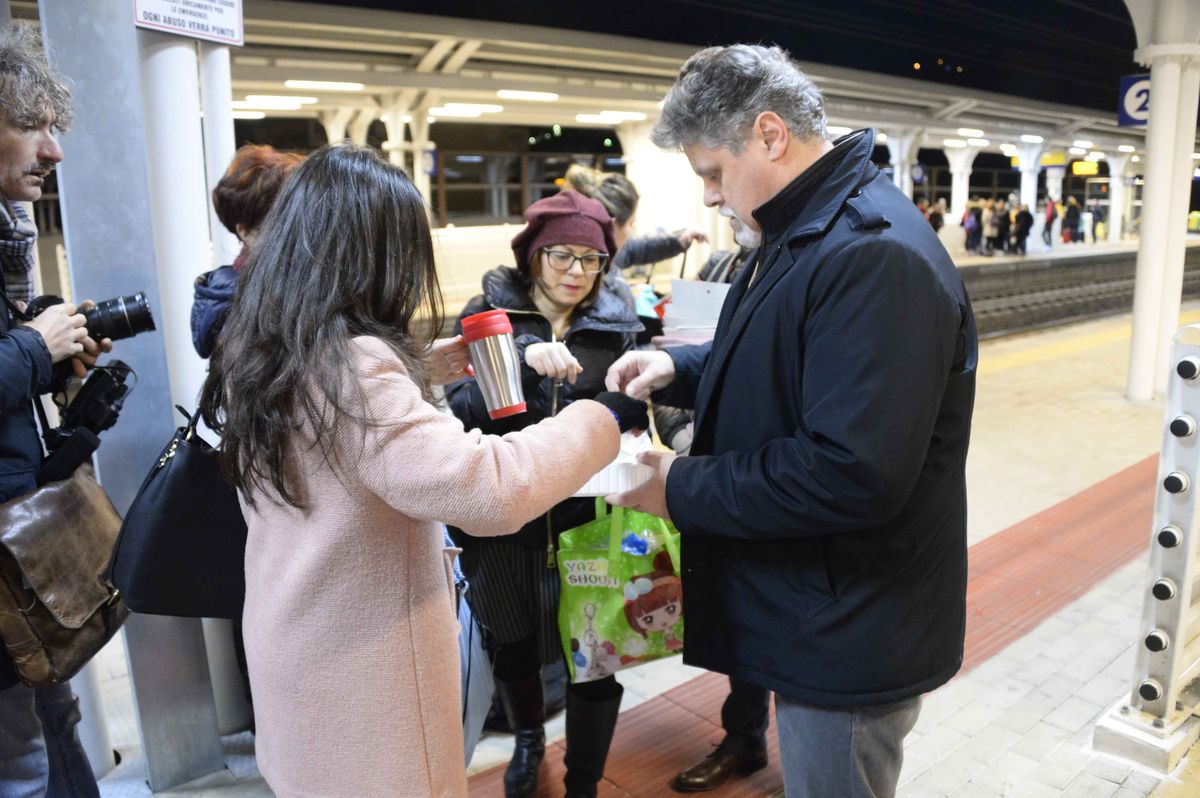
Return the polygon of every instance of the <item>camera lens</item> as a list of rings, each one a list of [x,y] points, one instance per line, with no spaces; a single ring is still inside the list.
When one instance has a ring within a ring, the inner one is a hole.
[[[84,312],[87,321],[86,325],[90,336],[97,341],[108,338],[114,341],[132,337],[140,333],[156,329],[154,321],[144,292],[139,292],[133,295],[119,297],[98,303],[93,309]]]

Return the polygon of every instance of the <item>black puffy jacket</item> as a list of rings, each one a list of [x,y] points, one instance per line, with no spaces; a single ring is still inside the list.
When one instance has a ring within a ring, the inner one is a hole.
[[[515,343],[522,362],[523,388],[528,410],[523,414],[495,420],[488,416],[481,392],[474,378],[466,378],[447,387],[446,393],[452,410],[468,429],[480,429],[489,434],[505,434],[527,427],[555,414],[576,399],[593,397],[605,390],[604,381],[608,368],[621,354],[633,348],[635,335],[643,327],[629,306],[604,283],[592,305],[577,312],[563,341],[584,368],[574,385],[564,382],[556,388],[552,379],[540,377],[524,363],[524,351],[529,344],[552,341],[551,322],[537,310],[516,269],[509,267],[499,267],[486,273],[482,281],[483,293],[468,302],[455,325],[455,332],[460,334],[463,317],[494,309],[506,309],[513,327]],[[549,527],[545,516],[531,521],[513,535],[497,539],[542,549],[556,540],[557,534],[589,520],[595,504],[589,500],[567,499],[549,512]],[[473,543],[456,531],[455,538],[460,545]]]

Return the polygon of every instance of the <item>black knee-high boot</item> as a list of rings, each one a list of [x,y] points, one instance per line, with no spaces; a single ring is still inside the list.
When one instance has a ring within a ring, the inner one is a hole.
[[[605,696],[582,694],[574,686],[568,691],[566,718],[566,752],[563,760],[567,770],[564,780],[567,798],[594,798],[597,794],[597,784],[603,776],[604,768],[617,721],[623,689],[614,679]]]
[[[505,798],[528,798],[535,793],[538,779],[538,770],[545,754],[545,735],[544,730],[545,710],[540,673],[531,677],[511,682],[497,680],[496,687],[509,724],[515,736],[514,752],[504,776]]]

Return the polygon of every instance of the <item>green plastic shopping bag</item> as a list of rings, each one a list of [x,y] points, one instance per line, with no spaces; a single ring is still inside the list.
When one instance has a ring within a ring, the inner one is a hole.
[[[596,520],[561,533],[557,561],[562,585],[558,621],[572,683],[599,680],[627,667],[679,653],[683,646],[683,604],[679,565],[679,533],[669,522],[652,515],[615,506],[609,514],[602,498],[596,498]]]

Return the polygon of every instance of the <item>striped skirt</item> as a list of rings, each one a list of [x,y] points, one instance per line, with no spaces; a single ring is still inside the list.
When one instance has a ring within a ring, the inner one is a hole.
[[[557,567],[547,568],[545,551],[500,541],[476,539],[465,545],[461,558],[464,572],[470,585],[464,596],[474,614],[496,643],[503,645],[518,642],[531,637],[536,638],[541,663],[547,665],[561,661],[564,655],[557,624],[560,589],[560,579]]]

